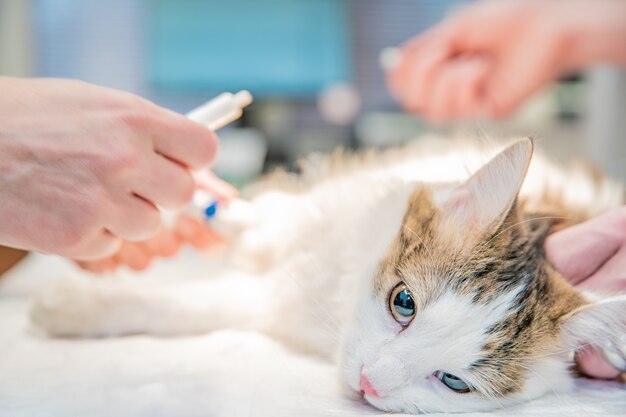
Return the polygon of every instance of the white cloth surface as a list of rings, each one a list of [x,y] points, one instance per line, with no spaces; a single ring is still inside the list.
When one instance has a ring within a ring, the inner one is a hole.
[[[373,409],[356,398],[351,400],[342,395],[334,365],[294,353],[267,337],[252,332],[222,331],[202,336],[179,338],[157,338],[145,336],[89,340],[49,339],[33,328],[28,322],[29,294],[48,281],[62,276],[73,268],[66,262],[53,257],[30,255],[0,282],[0,417],[52,417],[93,416],[156,417],[333,416],[390,415]],[[574,393],[549,395],[529,403],[495,412],[465,414],[469,416],[542,416],[551,417],[626,416],[626,386],[615,383],[578,379]],[[195,256],[186,253],[176,261],[160,262],[140,277],[150,286],[150,279],[171,279],[206,270]]]

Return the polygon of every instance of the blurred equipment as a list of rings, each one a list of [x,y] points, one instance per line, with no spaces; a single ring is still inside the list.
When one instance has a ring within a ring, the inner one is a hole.
[[[386,146],[409,140],[425,132],[491,138],[536,134],[546,152],[565,160],[578,154],[590,158],[617,177],[626,180],[625,72],[609,68],[595,69],[575,80],[557,85],[532,98],[512,116],[501,121],[483,120],[462,121],[441,126],[426,125],[420,117],[402,112],[386,89],[384,72],[379,61],[394,62],[393,48],[380,55],[385,48],[398,45],[428,28],[469,0],[181,0],[0,0],[0,74],[75,78],[132,92],[183,114],[204,102],[207,96],[247,88],[255,97],[255,103],[233,127],[220,132],[222,143],[218,162],[225,160],[229,177],[242,182],[265,156],[264,170],[276,165],[294,166],[294,160],[312,151],[329,151],[337,147]],[[258,151],[251,166],[237,154]],[[241,141],[229,147],[229,141]]]
[[[327,85],[348,80],[351,72],[347,22],[348,2],[332,0],[298,1],[238,0],[231,1],[167,0],[153,0],[151,4],[151,17],[148,28],[150,46],[149,67],[151,81],[160,89],[167,91],[248,89],[257,97],[268,96],[313,97]]]
[[[348,126],[355,122],[361,108],[361,104],[359,94],[355,87],[343,83],[328,86],[319,95],[317,101],[318,110],[324,121],[335,125]]]
[[[30,76],[35,75],[34,48],[34,31],[32,25],[33,16],[31,2],[22,0],[0,0],[0,75],[11,76]]]

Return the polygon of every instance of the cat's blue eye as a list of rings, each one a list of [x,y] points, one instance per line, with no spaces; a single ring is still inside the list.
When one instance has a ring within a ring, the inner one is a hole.
[[[457,393],[467,393],[471,391],[471,389],[469,385],[455,375],[442,371],[437,371],[434,375],[447,387],[451,390]]]
[[[405,326],[412,320],[415,315],[415,303],[411,294],[404,283],[399,283],[392,291],[389,298],[389,308],[395,320]]]

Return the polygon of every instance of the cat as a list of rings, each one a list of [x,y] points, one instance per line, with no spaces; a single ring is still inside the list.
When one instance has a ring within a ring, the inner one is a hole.
[[[614,340],[626,332],[626,295],[592,295],[575,289],[547,262],[542,245],[548,234],[624,204],[623,186],[582,166],[563,169],[537,155],[532,161],[534,142],[526,138],[517,140],[488,160],[500,148],[465,141],[445,145],[443,140],[428,139],[396,149],[351,155],[340,152],[328,157],[309,157],[298,174],[276,173],[254,185],[250,198],[237,200],[220,210],[213,226],[230,239],[230,255],[223,270],[211,279],[160,286],[134,281],[110,282],[82,277],[68,278],[45,290],[35,301],[31,313],[32,321],[51,335],[77,337],[115,336],[142,333],[164,336],[196,334],[224,328],[239,328],[263,332],[300,351],[335,361],[344,383],[377,409],[404,413],[484,411],[526,401],[554,391],[571,389],[572,352],[588,343]]]

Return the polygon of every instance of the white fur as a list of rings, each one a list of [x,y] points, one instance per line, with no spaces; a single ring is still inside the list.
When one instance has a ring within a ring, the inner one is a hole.
[[[399,228],[408,197],[419,181],[456,183],[468,177],[467,167],[477,168],[485,161],[485,152],[474,149],[464,152],[429,155],[407,153],[392,164],[368,165],[326,177],[300,193],[274,191],[262,193],[249,201],[243,201],[220,213],[217,226],[232,239],[232,261],[247,268],[249,273],[227,274],[221,279],[195,283],[182,283],[173,287],[149,286],[134,282],[103,283],[81,277],[49,289],[33,306],[33,321],[54,335],[116,335],[143,332],[159,335],[192,334],[227,327],[258,329],[296,348],[334,359],[342,340],[341,370],[346,383],[357,391],[359,375],[362,369],[382,395],[380,399],[366,398],[370,403],[384,410],[416,412],[484,410],[539,396],[555,387],[569,387],[569,380],[564,371],[566,361],[560,356],[537,361],[520,395],[500,400],[488,399],[477,394],[454,394],[431,375],[441,369],[471,379],[465,368],[480,356],[485,328],[502,317],[515,295],[515,291],[504,295],[489,305],[478,305],[447,291],[425,308],[407,330],[402,332],[387,310],[387,300],[373,298],[370,284],[378,261],[384,254]],[[442,197],[446,189],[432,185]]]
[[[599,299],[591,305],[585,306],[573,312],[566,318],[563,330],[569,345],[575,347],[587,344],[593,344],[605,348],[614,349],[613,346],[625,351],[618,354],[622,367],[626,366],[626,294]]]

